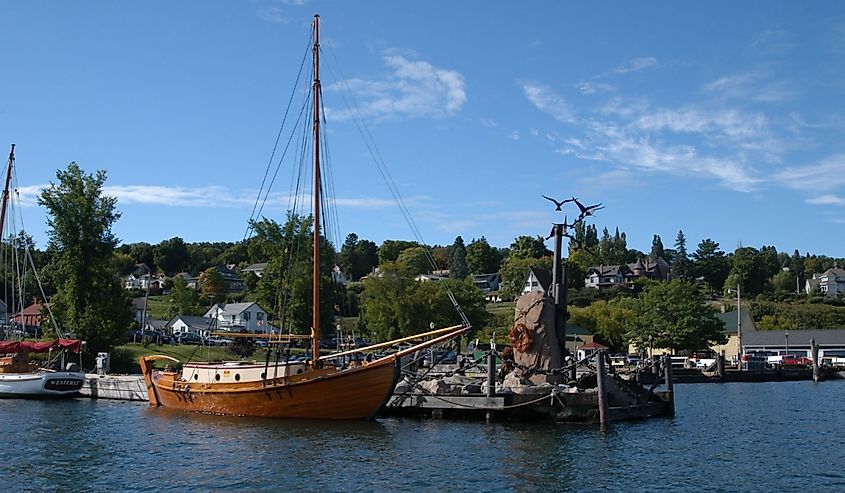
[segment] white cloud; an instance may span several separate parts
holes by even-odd
[[[845,185],[845,154],[838,154],[823,159],[816,164],[803,166],[792,167],[782,170],[774,176],[779,182],[788,187],[811,192],[828,191]]]
[[[565,99],[544,86],[529,82],[523,82],[521,85],[524,94],[529,101],[542,111],[550,115],[559,121],[565,123],[575,123],[577,120],[575,113]]]
[[[658,62],[656,58],[652,57],[643,57],[639,58],[635,58],[624,63],[615,68],[612,72],[616,74],[623,74],[635,71],[643,70],[649,68],[655,67]]]
[[[351,92],[356,102],[361,117],[386,118],[402,116],[419,117],[443,117],[452,115],[458,112],[467,100],[463,76],[456,71],[438,68],[425,61],[413,61],[401,55],[388,55],[384,57],[385,64],[391,71],[382,78],[373,80],[357,78],[343,80],[328,89]],[[334,119],[345,119],[351,116],[349,110],[328,111]]]
[[[706,93],[710,93],[722,99],[729,98],[747,100],[760,103],[772,103],[785,101],[793,97],[793,92],[789,89],[784,81],[765,81],[769,74],[764,70],[752,70],[747,72],[721,77],[704,85],[703,89]]]
[[[807,203],[819,205],[837,205],[841,206],[845,205],[845,198],[841,197],[837,195],[828,194],[811,198],[806,200]]]
[[[588,94],[605,93],[614,91],[615,87],[609,84],[603,83],[595,83],[582,81],[575,84],[575,87],[583,94]]]

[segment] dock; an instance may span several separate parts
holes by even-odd
[[[86,375],[85,382],[80,390],[80,396],[95,399],[126,400],[131,401],[147,401],[148,397],[145,384],[142,375],[101,375],[90,373]]]

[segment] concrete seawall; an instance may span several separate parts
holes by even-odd
[[[80,396],[97,399],[106,399],[140,401],[147,401],[148,397],[144,381],[142,375],[106,375],[102,376],[95,374],[86,374],[86,379],[85,383],[80,391]]]

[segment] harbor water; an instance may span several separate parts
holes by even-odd
[[[845,491],[845,380],[816,384],[808,382],[676,385],[676,417],[610,425],[607,429],[546,424],[387,419],[366,423],[345,423],[265,420],[192,415],[152,408],[143,403],[80,399],[59,402],[0,400],[0,491],[525,491],[765,491],[809,488],[813,491]]]

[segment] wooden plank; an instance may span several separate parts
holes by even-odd
[[[505,402],[505,397],[499,397],[474,396],[454,395],[430,396],[424,395],[413,395],[402,398],[395,395],[388,407],[413,407],[429,409],[497,410],[504,410]]]

